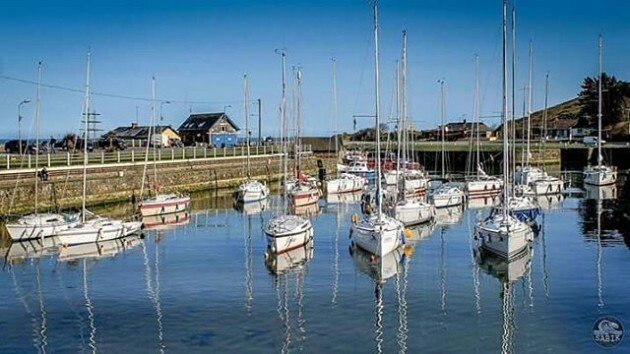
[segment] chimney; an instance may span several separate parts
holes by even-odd
[[[133,128],[137,128],[138,127],[138,123],[136,122],[132,122],[131,125],[132,130]]]

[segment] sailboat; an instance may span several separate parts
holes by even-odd
[[[135,221],[125,222],[95,215],[88,212],[86,208],[87,180],[87,163],[88,159],[87,148],[88,144],[84,144],[83,188],[81,220],[73,224],[68,228],[58,233],[59,242],[64,246],[68,246],[76,244],[99,242],[106,241],[127,236],[138,232],[142,226],[141,222]],[[87,62],[87,74],[85,96],[84,142],[88,140],[88,122],[87,115],[89,111],[90,81],[90,58],[91,54],[88,51]]]
[[[488,251],[505,258],[509,258],[517,254],[528,247],[528,243],[533,237],[533,232],[530,226],[516,218],[510,211],[510,198],[511,190],[508,184],[509,168],[508,154],[509,154],[507,115],[507,92],[506,88],[507,80],[506,59],[507,45],[506,40],[507,18],[507,0],[503,0],[503,63],[502,67],[503,73],[503,108],[502,113],[503,135],[503,188],[501,206],[500,212],[493,213],[486,219],[478,223],[475,227],[476,237],[481,241],[481,247]]]
[[[247,158],[246,162],[247,166],[247,180],[240,185],[235,193],[235,195],[237,202],[246,203],[259,201],[267,198],[269,194],[269,188],[264,184],[255,179],[251,178],[250,147],[249,120],[249,112],[248,108],[249,104],[247,75],[244,75],[244,109],[246,133]]]
[[[267,249],[272,253],[281,253],[296,249],[308,243],[313,237],[313,227],[309,218],[296,215],[287,214],[288,206],[287,196],[283,201],[283,213],[273,217],[265,224],[264,229],[267,239],[268,244]],[[282,137],[287,136],[286,121],[286,96],[285,67],[286,55],[283,50],[281,53],[282,63],[282,82],[281,117],[281,137],[283,154],[282,158],[283,172],[283,178],[286,182],[287,172],[287,161],[288,157],[287,148],[287,142]]]
[[[476,84],[475,89],[474,105],[473,114],[475,123],[472,127],[476,126],[476,147],[475,162],[474,164],[476,172],[466,178],[466,182],[464,190],[469,200],[482,198],[480,199],[494,198],[500,193],[502,186],[502,180],[496,177],[487,175],[487,174],[482,167],[481,161],[480,142],[480,98],[479,75],[479,58],[476,54],[475,59]]]
[[[154,141],[153,137],[155,121],[155,77],[152,80],[152,95],[151,120],[145,154],[145,162],[141,190],[141,201],[138,206],[138,211],[142,217],[158,215],[162,215],[179,212],[188,209],[190,204],[190,197],[186,195],[174,193],[168,194],[159,193],[160,186],[157,179],[157,173],[156,152],[154,149],[154,180],[153,187],[156,193],[154,196],[142,200],[144,188],[149,151],[150,142]],[[156,149],[156,143],[153,148]]]
[[[398,200],[394,208],[394,217],[406,226],[419,224],[431,221],[435,214],[435,206],[422,200],[421,200],[412,181],[424,181],[424,179],[411,179],[405,172],[408,166],[404,166],[403,172],[401,174],[401,164],[397,162],[395,175],[398,180],[396,184],[402,186],[398,192]],[[400,162],[401,158],[400,144],[401,142],[401,131],[407,116],[407,84],[406,86],[407,66],[407,33],[403,30],[402,82],[397,90],[401,91],[402,95],[397,95],[400,107],[398,121],[398,152],[397,161]],[[407,187],[412,184],[411,193],[408,193]],[[406,150],[406,143],[403,148]],[[423,187],[426,188],[426,183]]]
[[[16,223],[9,223],[5,225],[10,236],[13,241],[22,241],[32,239],[41,239],[55,235],[62,230],[67,229],[71,223],[77,220],[77,215],[66,215],[51,213],[38,213],[38,201],[39,189],[38,184],[39,180],[38,171],[39,154],[35,154],[35,205],[33,214],[25,215],[19,218]],[[40,106],[40,95],[42,63],[38,62],[38,72],[36,102],[35,120],[36,132],[36,146],[39,146],[39,128]]]
[[[583,173],[583,180],[585,185],[603,186],[615,184],[617,179],[617,171],[615,167],[605,165],[603,161],[602,148],[602,98],[602,88],[603,44],[602,36],[600,34],[599,41],[599,62],[598,85],[598,136],[597,145],[598,143],[597,158],[598,163],[597,166],[589,166]]]
[[[540,195],[561,194],[564,190],[564,182],[558,178],[547,174],[544,170],[542,176],[530,183],[530,187],[535,195]],[[542,148],[543,152],[542,156],[544,164],[545,157],[547,134],[546,121],[547,123],[547,111],[549,75],[547,72],[545,80],[545,93],[543,117],[543,133],[541,137],[542,141]]]
[[[377,256],[382,257],[400,247],[404,243],[403,223],[391,217],[384,214],[382,209],[383,197],[383,189],[381,183],[381,179],[380,126],[380,121],[379,64],[378,35],[378,15],[377,0],[373,2],[374,21],[375,63],[375,118],[376,140],[376,188],[375,193],[376,213],[364,213],[363,218],[353,218],[353,222],[351,228],[351,236],[354,243],[361,248]]]
[[[325,183],[325,188],[327,195],[343,193],[350,193],[362,190],[367,183],[367,179],[363,177],[349,173],[344,172],[340,172],[336,178],[327,180]],[[338,145],[339,136],[337,134],[337,106],[336,73],[336,62],[334,58],[332,61],[333,81],[333,112],[334,128],[335,150],[335,156],[338,156],[339,152]]]
[[[300,137],[301,115],[301,87],[302,75],[301,70],[298,66],[295,77],[296,85],[296,105],[295,109],[296,129],[296,134],[294,146],[295,176],[296,181],[287,191],[288,196],[292,206],[299,207],[316,203],[319,199],[320,195],[319,189],[303,173],[301,169],[301,146]]]
[[[432,191],[429,195],[430,202],[437,208],[442,208],[463,205],[465,198],[464,192],[456,185],[445,181],[445,129],[446,131],[444,111],[445,106],[444,93],[444,80],[440,80],[441,96],[441,137],[442,141],[441,156],[441,176],[443,183],[437,188]]]
[[[527,89],[528,100],[527,107],[527,132],[525,158],[525,163],[521,168],[514,170],[513,181],[517,187],[517,191],[525,192],[529,187],[530,183],[542,177],[544,172],[539,168],[531,165],[530,161],[531,155],[530,143],[531,139],[531,120],[532,112],[533,90],[532,84],[533,66],[533,44],[530,40],[529,51],[529,69]]]

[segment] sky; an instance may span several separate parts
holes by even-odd
[[[87,51],[91,50],[91,85],[90,110],[100,114],[102,132],[137,121],[142,125],[149,124],[151,113],[151,77],[156,77],[156,116],[176,128],[192,113],[225,111],[239,126],[244,127],[243,74],[248,74],[251,115],[258,112],[254,100],[262,99],[262,136],[278,136],[281,89],[281,58],[274,50],[285,49],[290,93],[292,67],[302,67],[302,129],[305,136],[329,136],[333,131],[332,57],[336,60],[338,116],[337,131],[353,132],[353,115],[374,115],[374,69],[372,9],[369,0],[273,0],[267,1],[185,0],[145,1],[141,0],[47,1],[26,0],[2,3],[0,18],[0,138],[16,138],[18,129],[18,104],[27,97],[32,101],[23,106],[22,134],[33,137],[35,133],[37,62],[42,61],[40,105],[40,137],[57,136],[80,130],[84,96]],[[402,29],[407,29],[408,72],[407,77],[408,114],[419,129],[431,129],[440,124],[440,79],[445,81],[446,122],[472,120],[475,79],[474,54],[480,55],[481,112],[487,124],[498,124],[501,107],[501,0],[432,0],[380,0],[379,5],[380,89],[381,117],[390,117],[394,111],[395,64],[402,54]],[[549,73],[549,105],[577,97],[583,77],[597,75],[598,60],[597,37],[601,33],[604,39],[604,71],[630,81],[630,0],[509,0],[516,9],[516,112],[521,113],[528,72],[527,46],[531,38],[534,48],[533,109],[543,108],[545,73]],[[357,118],[357,129],[374,126],[373,118]],[[258,133],[257,120],[254,116],[249,125],[255,137]]]

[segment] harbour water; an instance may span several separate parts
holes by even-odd
[[[472,234],[475,221],[487,214],[487,209],[442,210],[436,223],[412,228],[408,248],[378,260],[350,247],[349,233],[352,214],[360,212],[356,196],[347,196],[339,200],[320,200],[318,207],[310,211],[315,232],[313,244],[277,257],[265,257],[266,241],[261,226],[282,207],[277,195],[264,205],[251,204],[240,210],[233,209],[226,198],[204,205],[208,208],[160,221],[144,232],[144,239],[136,238],[81,249],[43,250],[31,244],[16,244],[1,251],[6,255],[0,276],[0,353],[54,352],[151,353],[293,353],[586,353],[630,351],[628,340],[611,350],[602,348],[592,340],[594,323],[600,315],[612,315],[630,327],[630,307],[627,297],[630,285],[630,235],[613,212],[616,200],[600,200],[616,193],[588,194],[596,200],[570,197],[540,200],[545,215],[538,219],[540,231],[528,251],[510,264],[477,252]]]

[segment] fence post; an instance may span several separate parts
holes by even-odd
[[[131,162],[134,162],[135,160],[135,152],[133,149],[131,152]]]
[[[171,160],[174,160],[174,150],[176,149],[172,148],[171,151]]]
[[[207,146],[204,146],[204,159],[207,158]]]
[[[159,151],[158,149],[158,160],[161,161],[162,160],[161,155],[161,150],[162,152],[161,148]]]
[[[70,153],[68,150],[66,153],[67,157],[66,158],[67,162],[67,166],[70,166],[71,164]]]
[[[226,148],[224,145],[223,150],[223,157],[226,157]]]
[[[213,147],[213,157],[216,158],[216,147]]]
[[[193,149],[193,159],[196,159],[196,152],[197,148],[196,145]]]
[[[29,153],[28,158],[28,168],[31,168],[31,156]]]
[[[120,163],[120,150],[118,150],[117,153],[117,163]]]
[[[8,154],[6,156],[6,166],[7,170],[10,169],[10,156],[12,155]]]
[[[48,153],[47,156],[47,167],[51,167],[51,160],[50,153]]]
[[[104,151],[101,151],[101,164],[104,164]]]
[[[186,148],[185,146],[182,150],[182,159],[185,159],[185,154]]]

